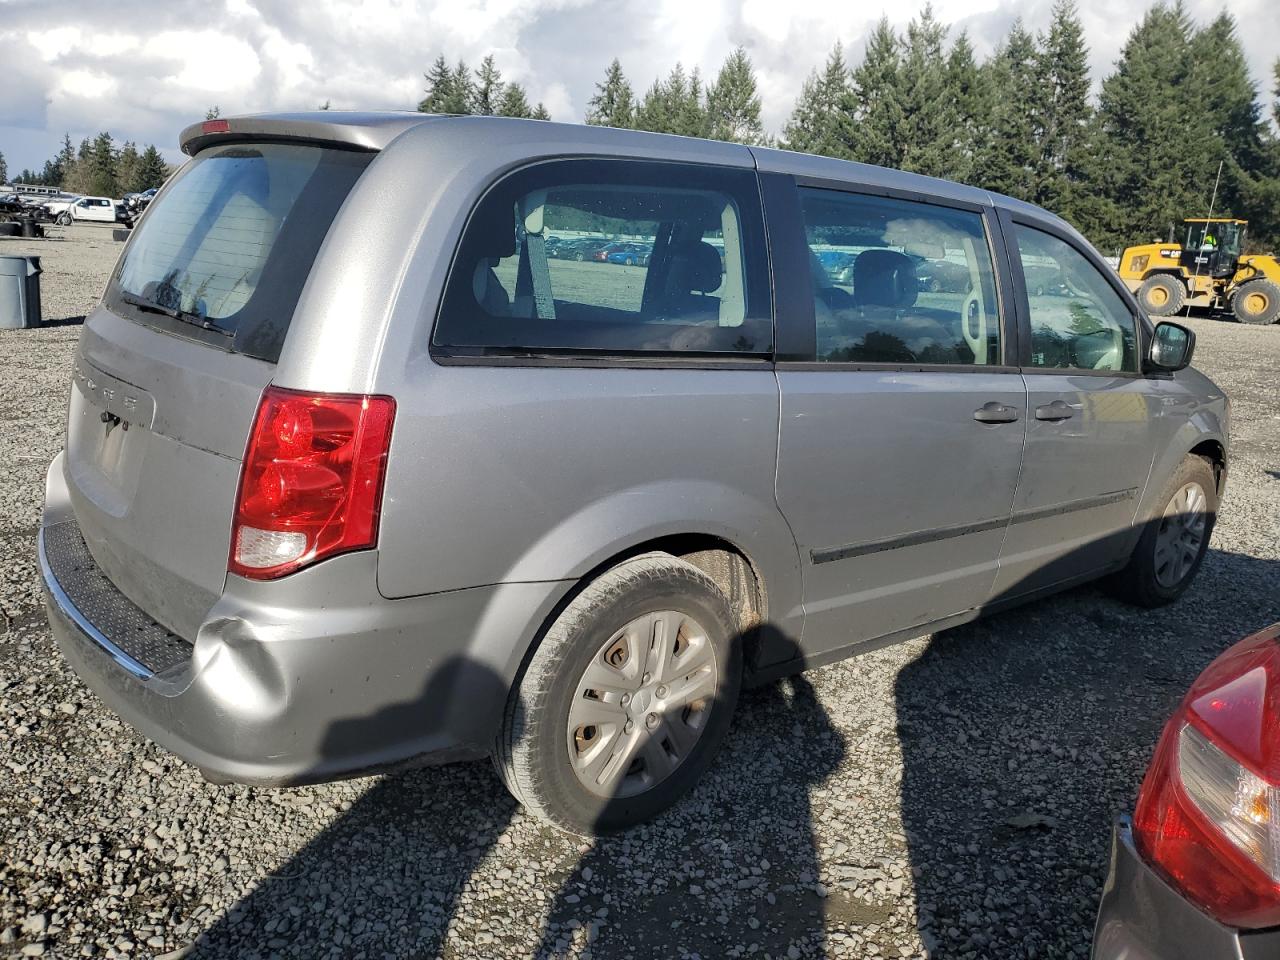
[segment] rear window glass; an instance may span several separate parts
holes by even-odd
[[[373,154],[298,144],[231,144],[202,151],[180,173],[148,211],[117,269],[107,300],[112,309],[141,322],[273,362],[278,358],[300,292],[334,216]]]
[[[434,338],[435,346],[480,353],[763,354],[772,350],[773,334],[758,192],[751,172],[674,164],[571,160],[536,165],[514,174],[489,191],[471,216],[451,271]]]

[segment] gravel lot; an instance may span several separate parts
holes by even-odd
[[[1280,331],[1195,318],[1199,363],[1234,400],[1234,443],[1229,492],[1207,561],[1190,594],[1169,609],[1140,614],[1089,588],[746,694],[724,756],[696,794],[654,825],[586,845],[552,832],[522,814],[483,763],[285,791],[216,786],[131,732],[82,687],[55,651],[39,603],[33,554],[46,465],[59,448],[70,361],[82,318],[98,295],[119,248],[106,229],[76,227],[47,242],[0,241],[0,253],[37,253],[44,258],[45,315],[62,325],[0,334],[0,531],[1,689],[0,758],[0,954],[16,956],[401,957],[914,957],[1086,957],[1114,813],[1129,809],[1161,724],[1195,674],[1234,639],[1280,618]]]

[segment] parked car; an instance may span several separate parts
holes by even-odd
[[[582,261],[594,259],[595,253],[609,242],[601,238],[589,237],[591,238],[573,238],[562,241],[558,244],[547,248],[547,255],[552,258]]]
[[[117,219],[117,203],[109,198],[83,196],[68,202],[55,201],[44,205],[47,212],[53,216],[55,222],[60,225],[68,225],[74,221],[115,223]]]
[[[637,243],[625,243],[614,246],[607,251],[604,258],[611,263],[623,265],[630,265],[647,266],[651,255],[652,248],[648,245]]]
[[[971,286],[971,278],[967,266],[940,259],[925,259],[917,264],[916,271],[921,291],[933,292],[963,293],[968,291]]]
[[[314,113],[222,119],[188,128],[179,139],[191,159],[159,192],[79,335],[64,450],[49,467],[38,555],[52,630],[69,664],[103,700],[147,736],[217,779],[275,786],[320,781],[394,766],[492,756],[504,782],[532,814],[571,832],[612,831],[652,817],[692,789],[720,748],[741,689],[1107,575],[1116,592],[1143,606],[1172,602],[1188,587],[1206,551],[1227,467],[1228,405],[1221,390],[1189,366],[1195,336],[1172,322],[1153,327],[1087,241],[1053,214],[975,188],[874,167],[735,144],[531,120]],[[655,237],[654,256],[638,299],[583,271],[549,270],[531,238],[588,220]],[[919,304],[914,262],[896,248],[908,234],[954,237],[980,280],[971,293]],[[815,273],[806,236],[864,236],[856,298]],[[1074,297],[1028,303],[1017,282],[1022,257],[1053,258],[1073,279]]]
[[[1280,733],[1280,623],[1235,644],[1204,670],[1164,729],[1140,792],[1134,819],[1120,818],[1114,828],[1111,863],[1095,930],[1094,960],[1247,960],[1280,956]]]
[[[833,283],[847,285],[853,283],[853,266],[856,255],[836,250],[825,250],[817,253],[819,262]]]

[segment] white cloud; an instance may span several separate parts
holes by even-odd
[[[394,0],[117,0],[107,5],[98,0],[6,0],[0,26],[0,50],[5,50],[6,76],[0,87],[0,146],[11,170],[41,164],[65,129],[76,140],[107,128],[116,138],[158,143],[173,158],[176,133],[215,103],[226,113],[313,108],[327,100],[336,108],[411,109],[422,94],[422,75],[437,54],[475,64],[491,51],[507,79],[524,83],[532,102],[543,101],[556,119],[579,120],[610,59],[618,57],[638,94],[679,61],[710,79],[733,46],[744,44],[757,66],[767,128],[779,131],[807,74],[841,41],[851,62],[859,59],[866,37],[882,13],[902,30],[924,2],[877,6],[810,0]],[[1046,28],[1053,0],[934,0],[935,12],[956,31],[967,30],[980,57],[990,53],[1018,15],[1032,31]],[[1151,0],[1079,0],[1095,82],[1110,70],[1126,37]],[[1274,22],[1274,0],[1228,0],[1259,87],[1269,86],[1271,63],[1280,53],[1277,31],[1257,26]],[[1187,0],[1188,13],[1203,24],[1222,11],[1223,0]]]

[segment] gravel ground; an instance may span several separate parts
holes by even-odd
[[[472,764],[286,791],[215,786],[133,733],[99,704],[64,666],[42,619],[32,558],[45,466],[59,448],[69,365],[79,328],[64,322],[87,313],[119,249],[106,230],[79,227],[63,242],[0,242],[0,251],[44,255],[45,315],[64,325],[0,335],[0,538],[0,604],[6,623],[0,642],[0,752],[6,771],[0,783],[0,954],[17,956],[400,957],[871,957],[1086,957],[1105,866],[1112,815],[1129,808],[1160,727],[1194,675],[1233,640],[1280,618],[1280,400],[1274,372],[1280,360],[1280,331],[1195,318],[1199,364],[1234,397],[1234,435],[1230,490],[1205,567],[1186,598],[1164,611],[1136,613],[1091,587],[746,694],[721,762],[693,796],[655,824],[586,845],[523,816],[485,764]]]

